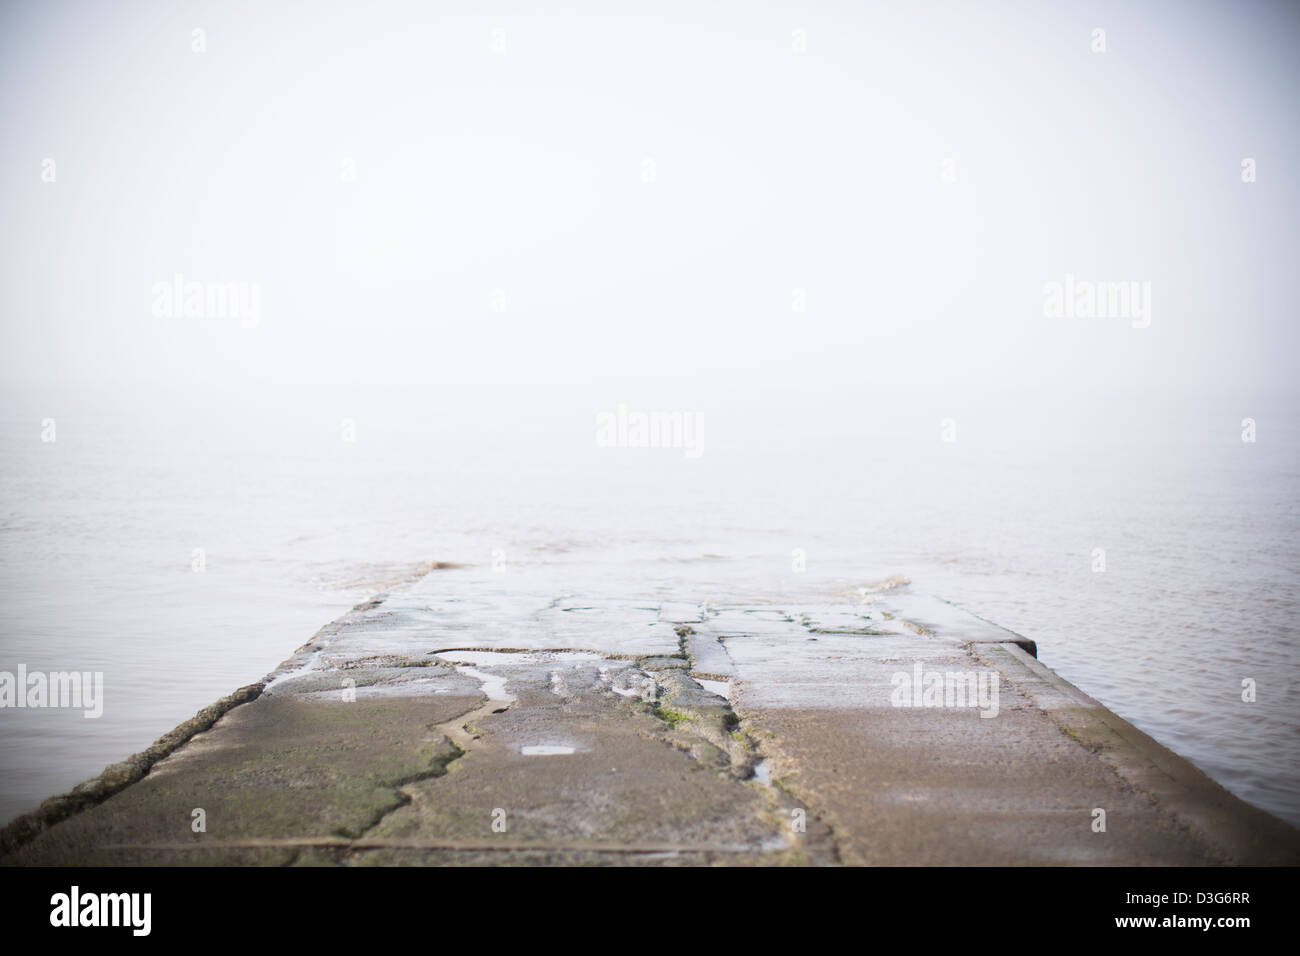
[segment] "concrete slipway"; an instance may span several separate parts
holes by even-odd
[[[435,573],[367,602],[325,628],[264,681],[238,690],[135,756],[7,826],[0,838],[5,865],[771,864],[816,865],[1294,864],[1300,861],[1300,832],[1241,800],[1035,660],[1033,643],[895,582],[816,602],[624,600],[609,594],[556,594],[552,578],[519,569],[506,580],[487,569],[440,567]]]

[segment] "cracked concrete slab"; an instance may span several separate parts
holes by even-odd
[[[681,725],[695,719],[698,701],[673,698],[684,718],[671,726],[641,700],[609,693],[609,685],[627,681],[636,665],[612,666],[591,661],[556,662],[513,654],[514,659],[499,666],[517,700],[507,710],[473,721],[474,742],[450,775],[407,786],[410,802],[386,817],[368,836],[403,840],[476,838],[509,845],[581,848],[602,843],[659,848],[664,852],[714,855],[788,853],[791,843],[764,790],[728,772],[733,763],[724,752]],[[559,752],[537,756],[539,748]],[[725,702],[707,706],[726,711]]]
[[[397,865],[1204,864],[1300,861],[1300,839],[1293,828],[1245,804],[1032,659],[1032,643],[906,588],[901,580],[846,596],[750,607],[552,592],[547,578],[469,568],[447,571],[361,605],[319,633],[263,682],[81,792],[8,827],[0,838],[4,864]],[[941,677],[931,701],[927,674]]]

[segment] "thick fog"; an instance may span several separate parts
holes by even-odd
[[[62,3],[7,4],[0,16],[0,203],[3,207],[3,381],[21,388],[160,385],[229,393],[277,384],[739,382],[755,388],[850,383],[961,393],[1014,388],[1249,396],[1292,388],[1297,336],[1291,281],[1297,254],[1297,8],[1278,3],[915,4],[677,3],[480,4],[460,3]]]

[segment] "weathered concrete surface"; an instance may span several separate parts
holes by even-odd
[[[119,789],[94,790],[87,809],[9,832],[8,865],[77,864],[455,865],[468,864],[1188,864],[1300,862],[1300,838],[1294,829],[1245,804],[1033,660],[1025,640],[899,588],[829,602],[741,607],[554,594],[550,581],[516,573],[507,581],[481,569],[447,569],[382,600],[367,603],[323,630],[242,703]],[[996,706],[897,706],[897,681],[917,668],[998,680]],[[1093,829],[1098,808],[1106,811],[1106,832]],[[196,809],[202,809],[205,831],[194,832]]]
[[[265,696],[228,714],[216,728],[199,736],[153,768],[146,778],[94,808],[62,822],[5,861],[105,865],[166,862],[161,856],[177,857],[172,862],[207,864],[258,856],[258,862],[284,863],[292,859],[292,848],[268,849],[252,845],[227,851],[205,848],[206,836],[238,841],[262,838],[358,837],[401,803],[397,788],[405,782],[441,772],[457,752],[446,738],[430,732],[429,721],[462,713],[477,705],[478,696],[374,698],[353,702]],[[206,812],[207,834],[192,832],[194,809]],[[161,854],[146,845],[162,842],[183,845],[185,849]]]
[[[709,862],[728,857],[802,863],[808,856],[788,835],[782,814],[791,801],[777,791],[747,781],[753,757],[725,728],[726,703],[695,688],[695,696],[674,694],[670,677],[656,683],[653,658],[645,667],[592,655],[511,653],[498,663],[345,670],[330,676],[314,671],[281,682],[158,764],[143,781],[42,834],[4,861],[13,864],[397,863],[491,861],[518,849],[534,862],[669,861]],[[510,698],[492,699],[468,673],[506,681]],[[357,674],[354,700],[343,700],[340,673]],[[191,832],[195,807],[206,812],[206,833]],[[419,679],[381,679],[395,670],[419,671]],[[675,708],[670,719],[655,696],[659,686]],[[675,672],[684,662],[677,659],[662,669]],[[822,830],[823,854],[832,852]]]

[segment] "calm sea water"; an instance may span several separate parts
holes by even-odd
[[[892,574],[1037,640],[1044,662],[1250,801],[1300,824],[1300,710],[1293,701],[1300,663],[1296,642],[1300,592],[1300,452],[1288,403],[1128,400],[1022,393],[961,402],[843,390],[804,395],[740,389],[626,394],[617,390],[284,390],[247,394],[10,393],[0,421],[0,669],[104,671],[106,702],[101,719],[66,710],[0,710],[0,818],[9,818],[141,748],[215,698],[264,675],[323,624],[419,561],[527,563],[553,569],[557,594],[599,589],[650,598],[723,602],[745,596],[837,595]],[[692,460],[677,449],[596,448],[594,417],[624,401],[634,408],[681,410],[702,415],[704,455]],[[1241,441],[1241,418],[1257,420],[1258,441]],[[1258,683],[1255,703],[1240,699],[1246,677]],[[45,418],[55,419],[56,441],[40,440]],[[792,571],[793,550],[806,553],[807,571]],[[342,441],[343,419],[354,420],[356,441]],[[956,441],[942,441],[944,418],[952,418]],[[203,549],[206,570],[194,571],[195,549]]]

